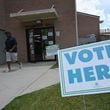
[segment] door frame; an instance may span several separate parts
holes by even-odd
[[[54,26],[46,26],[44,27],[37,27],[27,28],[26,31],[26,35],[27,49],[27,58],[28,62],[40,62],[36,60],[35,61],[31,61],[30,57],[30,53],[29,48],[30,50],[29,41],[29,30],[34,29],[32,30],[37,29],[41,29],[39,30],[43,29],[47,29],[52,28],[53,30],[53,41],[55,45],[55,31]],[[55,61],[56,60],[56,56],[55,54],[54,59],[49,59],[45,60],[42,58],[43,59],[39,61]],[[42,35],[41,36],[42,38]],[[43,53],[42,52],[42,54],[43,54]]]

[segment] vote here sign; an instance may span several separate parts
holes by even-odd
[[[60,79],[61,89],[62,95],[63,97],[68,96],[74,96],[79,95],[90,94],[103,93],[110,92],[110,40],[105,41],[89,44],[75,47],[59,50],[58,53]]]

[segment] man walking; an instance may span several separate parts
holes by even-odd
[[[23,67],[22,66],[21,62],[19,62],[17,56],[18,58],[17,49],[17,42],[15,38],[13,37],[12,36],[10,32],[5,32],[7,38],[5,42],[6,58],[6,60],[8,68],[8,72],[12,71],[11,70],[11,63],[14,62],[18,63],[19,64],[19,68]]]

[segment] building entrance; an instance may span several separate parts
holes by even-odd
[[[46,47],[51,45],[55,44],[55,39],[54,28],[52,27],[47,27],[43,28],[33,28],[25,30],[27,31],[27,37],[28,53],[28,60],[31,62],[43,61],[50,60],[55,60],[55,56],[47,56],[46,53]]]

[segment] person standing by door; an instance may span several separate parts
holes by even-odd
[[[19,64],[19,68],[22,68],[22,63],[18,61],[18,57],[17,59],[18,55],[17,50],[17,42],[15,38],[13,37],[12,36],[10,32],[5,32],[7,38],[5,42],[6,58],[6,59],[8,70],[9,73],[11,70],[11,63],[14,62],[18,63]]]

